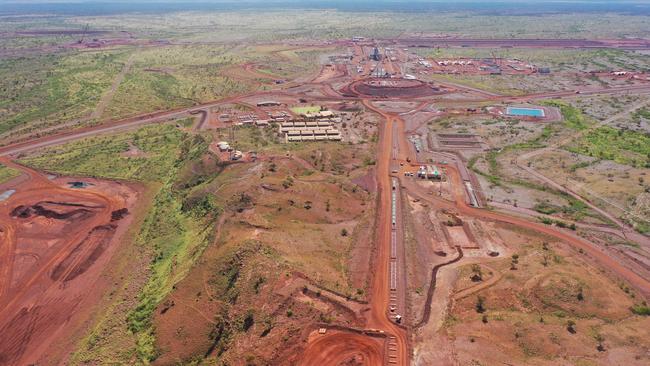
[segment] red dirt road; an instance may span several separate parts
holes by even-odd
[[[395,116],[386,113],[375,108],[365,100],[364,105],[385,117],[386,122],[380,130],[380,138],[378,146],[377,173],[378,192],[380,198],[377,212],[379,213],[378,221],[377,254],[375,261],[377,268],[373,278],[372,286],[371,311],[368,326],[386,331],[394,340],[397,356],[396,365],[408,365],[410,357],[408,349],[408,336],[406,330],[398,326],[389,319],[386,312],[388,307],[390,294],[389,287],[389,268],[391,237],[391,183],[389,174],[390,168],[391,153],[393,144],[392,139],[393,124],[395,120]]]
[[[555,238],[578,249],[582,249],[586,254],[594,259],[602,266],[628,282],[642,293],[646,298],[650,297],[650,282],[614,259],[607,252],[596,245],[585,240],[571,233],[567,230],[560,229],[555,227],[528,221],[520,218],[506,215],[491,211],[474,208],[467,204],[464,189],[460,175],[455,167],[447,166],[447,172],[454,188],[454,194],[455,202],[450,202],[428,194],[415,184],[408,182],[404,183],[410,193],[419,198],[432,203],[437,207],[457,210],[463,214],[485,220],[503,222],[535,231]]]
[[[396,118],[394,115],[388,114],[372,106],[368,101],[364,101],[364,105],[370,109],[380,114],[386,119],[386,123],[380,126],[380,133],[377,160],[378,206],[376,257],[374,262],[376,267],[372,279],[370,304],[371,310],[368,315],[367,328],[384,331],[388,337],[388,348],[394,350],[397,357],[391,360],[396,365],[408,366],[410,357],[407,331],[390,320],[387,314],[390,293],[389,288],[389,269],[391,234],[391,184],[389,175],[392,146],[392,138],[393,124]],[[365,352],[372,349],[372,344],[377,342],[370,336],[355,335],[348,337],[341,337],[340,333],[334,333],[318,337],[309,343],[301,361],[300,365],[336,365],[345,364],[350,358],[352,350],[348,350],[347,342],[354,344],[357,353],[361,355]],[[372,357],[366,357],[362,365],[380,365],[384,363],[384,358],[374,354]]]

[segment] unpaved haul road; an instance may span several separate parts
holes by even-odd
[[[593,258],[603,267],[611,271],[619,277],[624,279],[641,292],[646,299],[650,296],[650,282],[613,258],[604,250],[596,245],[565,230],[542,224],[531,222],[520,218],[482,209],[473,208],[466,202],[464,188],[458,171],[453,167],[447,165],[448,176],[452,184],[455,201],[450,202],[429,194],[416,184],[411,182],[405,182],[405,186],[413,196],[433,204],[437,207],[457,210],[462,214],[486,220],[506,223],[525,228],[551,236],[578,249],[582,249],[585,253]]]
[[[392,139],[393,133],[393,127],[396,117],[375,108],[368,101],[364,101],[365,106],[383,116],[387,121],[382,127],[380,139],[378,146],[377,173],[378,191],[380,195],[380,203],[378,209],[378,233],[376,246],[377,254],[375,261],[377,269],[374,275],[372,287],[371,310],[368,326],[384,330],[391,337],[388,342],[394,341],[397,355],[396,360],[397,365],[409,365],[408,337],[406,330],[391,321],[387,314],[390,293],[389,289],[390,285],[389,267],[391,238],[391,212],[392,206],[391,193],[390,164],[393,145]]]
[[[386,359],[393,365],[408,366],[410,357],[409,352],[407,331],[390,320],[387,313],[390,294],[390,283],[389,269],[391,237],[391,212],[392,202],[391,195],[390,166],[392,147],[393,125],[397,116],[383,112],[364,100],[364,105],[369,109],[379,114],[385,119],[385,123],[380,125],[377,162],[378,206],[376,255],[375,260],[375,269],[372,280],[371,289],[370,311],[367,322],[367,328],[381,330],[387,335],[387,347],[389,351],[389,355],[373,355],[364,359],[363,365],[382,365]],[[354,351],[349,349],[346,343],[358,344],[356,353],[368,352],[370,345],[377,342],[372,337],[356,334],[341,337],[341,332],[320,336],[317,340],[309,343],[301,361],[300,365],[337,365],[347,363]]]

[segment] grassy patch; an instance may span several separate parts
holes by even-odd
[[[233,53],[228,48],[221,46],[169,46],[138,51],[134,58],[134,64],[115,93],[111,102],[106,109],[103,117],[113,119],[152,111],[186,107],[195,104],[219,99],[250,90],[253,85],[229,76],[225,71],[231,66],[246,60],[243,56]]]
[[[650,167],[650,134],[627,130],[621,130],[607,126],[603,126],[589,132],[573,145],[568,148],[569,151],[602,159],[614,161],[620,164],[628,165],[640,168],[646,168]]]
[[[2,164],[0,164],[0,184],[8,181],[20,175],[20,173],[18,170],[10,168]]]
[[[635,230],[636,230],[640,233],[646,235],[650,234],[650,224],[644,221],[638,220],[630,220]]]
[[[301,107],[295,107],[291,108],[291,111],[296,114],[301,114],[316,113],[320,111],[321,110],[320,106],[305,106]]]
[[[0,134],[20,129],[26,132],[58,125],[64,122],[88,116],[121,69],[128,55],[129,51],[104,51],[98,52],[79,53],[70,55],[51,55],[26,58],[0,60]]]
[[[486,153],[484,157],[488,164],[488,172],[484,172],[474,166],[478,158],[478,157],[471,158],[468,163],[468,167],[478,174],[482,175],[493,185],[500,186],[504,183],[500,172],[500,168],[497,159],[500,154],[515,150],[540,148],[544,147],[544,142],[548,140],[553,134],[553,127],[550,125],[546,125],[543,129],[540,135],[530,141],[509,145],[497,150],[492,150]],[[538,190],[546,191],[548,187],[525,181],[517,179],[518,180],[508,180],[507,183],[515,184]]]
[[[177,154],[177,148],[184,136],[182,132],[171,125],[147,126],[135,132],[119,135],[94,137],[42,150],[38,154],[21,159],[21,163],[41,169],[69,175],[81,175],[142,181],[161,181],[173,168],[174,158]],[[133,156],[128,155],[129,150],[138,149],[140,154]]]
[[[592,122],[583,114],[581,110],[566,103],[561,101],[554,100],[543,103],[544,105],[553,106],[559,108],[562,114],[564,123],[568,128],[575,130],[582,130],[588,127]]]
[[[641,108],[634,112],[632,115],[633,120],[636,120],[640,118],[643,118],[647,120],[650,120],[650,110],[649,110],[645,108]]]
[[[590,213],[588,211],[588,206],[581,201],[577,200],[571,196],[563,193],[559,193],[568,203],[568,205],[560,206],[552,204],[548,202],[539,202],[532,208],[536,211],[547,215],[551,215],[557,213],[561,213],[575,220],[579,220]]]
[[[533,208],[536,211],[543,214],[550,215],[558,212],[560,209],[557,205],[553,205],[546,202],[541,202],[536,204]]]
[[[152,207],[145,219],[135,239],[135,243],[141,255],[151,257],[148,280],[140,292],[137,303],[128,314],[126,328],[134,336],[135,342],[127,354],[136,355],[140,362],[147,363],[156,358],[157,353],[151,319],[152,314],[158,304],[187,273],[208,243],[212,240],[213,226],[221,210],[210,193],[203,189],[219,174],[216,169],[197,174],[181,174],[185,168],[197,164],[206,153],[209,141],[200,135],[190,136],[170,125],[145,127],[135,132],[111,136],[91,138],[48,149],[40,154],[23,159],[22,163],[64,174],[78,174],[112,178],[131,179],[158,183],[160,188],[154,199]],[[136,147],[142,156],[131,156],[124,154]],[[85,345],[90,348],[99,341],[95,337],[93,342]],[[125,350],[119,350],[123,356]]]
[[[634,305],[631,309],[634,314],[645,316],[650,316],[650,308],[648,305],[644,303],[645,304]]]

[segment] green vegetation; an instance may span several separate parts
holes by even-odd
[[[81,175],[152,182],[159,182],[165,178],[174,167],[174,158],[177,154],[178,146],[184,137],[183,133],[171,125],[166,125],[145,127],[137,131],[115,136],[104,136],[94,137],[56,147],[41,150],[38,154],[21,159],[20,163],[41,169],[71,175]]]
[[[636,230],[640,233],[646,235],[650,233],[650,224],[644,221],[638,220],[631,220],[634,228]]]
[[[165,181],[154,202],[153,208],[145,220],[138,237],[137,243],[154,256],[151,265],[151,277],[139,296],[138,305],[128,316],[128,329],[137,336],[137,354],[145,362],[155,359],[156,355],[151,316],[158,304],[172,289],[173,285],[182,279],[200,256],[205,246],[214,240],[212,228],[221,209],[215,205],[210,195],[200,189],[217,175],[212,174],[204,179],[198,180],[192,177],[192,181],[179,182],[180,169],[187,164],[191,164],[207,152],[208,141],[200,136],[185,136],[180,147],[178,156],[174,161],[173,167],[168,173]]]
[[[560,209],[558,206],[550,204],[546,202],[540,202],[542,203],[538,203],[532,208],[538,212],[548,215],[550,215],[558,212]]]
[[[470,159],[468,163],[468,167],[478,174],[483,175],[492,185],[499,186],[503,185],[503,179],[500,170],[499,164],[497,160],[498,156],[507,152],[524,149],[532,149],[544,147],[543,143],[551,137],[553,133],[553,127],[550,125],[546,125],[543,129],[540,135],[530,141],[508,145],[498,150],[489,150],[484,157],[488,165],[488,172],[484,172],[474,166],[479,158],[478,155]],[[544,191],[548,190],[547,186],[542,186],[534,183],[516,179],[518,180],[508,180],[507,183],[520,185],[523,186]]]
[[[542,202],[538,203],[534,206],[534,210],[541,213],[549,215],[556,213],[562,213],[566,215],[574,220],[579,220],[588,214],[588,206],[581,201],[578,200],[567,194],[561,193],[561,196],[566,199],[569,204],[564,206],[560,206],[551,204],[547,202]]]
[[[275,129],[271,126],[264,128],[260,128],[253,126],[243,126],[235,128],[235,140],[234,145],[238,150],[247,151],[258,151],[262,149],[271,152],[280,152],[295,149],[301,145],[295,144],[280,144],[275,134]]]
[[[125,48],[118,50],[83,52],[0,59],[0,135],[17,136],[47,129],[53,132],[57,129],[88,125],[99,122],[90,118],[101,98],[108,93],[116,77],[124,68],[129,59],[132,64],[105,107],[100,119],[117,119],[154,111],[186,107],[246,92],[258,87],[258,80],[247,76],[240,65],[246,62],[263,63],[270,68],[267,82],[272,82],[273,77],[293,77],[315,71],[320,54],[328,50],[307,48],[301,49],[273,46],[234,47],[221,45],[172,45],[148,48]]]
[[[593,123],[583,114],[581,110],[562,101],[555,100],[545,102],[544,105],[553,106],[559,108],[562,114],[564,123],[568,128],[575,130],[582,130],[586,128]]]
[[[53,54],[20,58],[0,58],[0,134],[20,129],[26,132],[53,126],[77,119],[87,118],[102,96],[112,83],[113,79],[122,68],[130,51],[121,50],[78,53],[66,55]]]
[[[0,184],[8,181],[20,175],[19,171],[12,168],[10,168],[2,164],[0,164]]]
[[[581,163],[577,163],[570,166],[569,169],[570,172],[575,172],[580,169],[585,168],[593,164],[593,162],[583,162],[579,162]],[[595,160],[597,161],[593,161],[596,162],[599,160]]]
[[[154,332],[151,322],[151,316],[158,304],[186,274],[201,254],[206,245],[212,241],[214,230],[209,230],[215,223],[221,209],[204,187],[218,175],[216,170],[207,170],[204,174],[183,175],[183,169],[197,163],[207,151],[209,140],[199,135],[191,136],[182,132],[171,125],[145,127],[135,132],[112,136],[91,138],[48,149],[35,156],[23,159],[22,163],[64,174],[79,174],[103,177],[140,180],[159,187],[152,206],[135,240],[143,255],[151,256],[150,275],[138,298],[138,302],[127,318],[128,329],[136,338],[135,354],[144,364],[156,358]],[[125,155],[135,147],[138,149],[138,157]]]
[[[632,115],[633,120],[638,120],[639,118],[643,118],[647,120],[650,120],[650,110],[649,110],[645,108],[641,108],[634,112]]]
[[[650,134],[627,130],[621,130],[608,126],[604,126],[590,131],[579,140],[569,147],[568,150],[574,152],[602,159],[615,161],[620,164],[628,165],[640,168],[646,168],[650,167]]]
[[[571,230],[577,230],[577,226],[574,223],[568,224],[565,222],[560,220],[556,220],[549,218],[545,217],[541,217],[540,219],[539,217],[540,223],[541,222],[547,225],[551,225],[555,224],[558,227],[563,228],[567,228]]]
[[[250,90],[251,84],[224,74],[225,69],[244,60],[242,56],[232,53],[231,49],[221,46],[169,46],[139,50],[134,56],[132,66],[104,112],[103,118],[117,118],[159,110],[163,110],[190,106],[195,104],[214,100]]]
[[[644,301],[644,303],[636,305],[634,305],[631,309],[634,314],[645,316],[650,316],[650,308]]]
[[[301,114],[316,113],[320,111],[321,110],[320,106],[304,106],[302,107],[293,107],[292,106],[291,111],[296,114]]]

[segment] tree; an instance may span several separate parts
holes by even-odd
[[[341,231],[341,236],[345,237],[348,236],[348,233],[347,229],[343,228]]]
[[[598,351],[600,352],[604,352],[605,350],[603,343],[604,341],[604,337],[600,334],[596,334],[595,338],[598,343],[597,348]]]
[[[575,321],[571,320],[568,320],[567,323],[567,329],[571,334],[575,334],[576,332],[576,325]]]
[[[516,265],[518,264],[519,255],[517,254],[513,254],[511,260],[511,265],[510,269],[512,270],[516,270],[517,269]]]
[[[482,313],[486,310],[485,307],[485,301],[484,297],[480,296],[477,297],[477,301],[475,307],[475,308],[478,313]]]
[[[577,298],[579,301],[583,301],[584,300],[584,296],[582,287],[580,287],[578,291]]]
[[[287,189],[293,185],[293,178],[291,176],[287,176],[283,182],[282,185],[285,189]]]
[[[254,323],[254,317],[253,310],[251,309],[249,309],[242,323],[242,330],[244,331],[248,331],[248,330]]]
[[[472,272],[471,280],[475,282],[482,281],[482,272],[481,268],[478,264],[474,264],[471,266]]]

